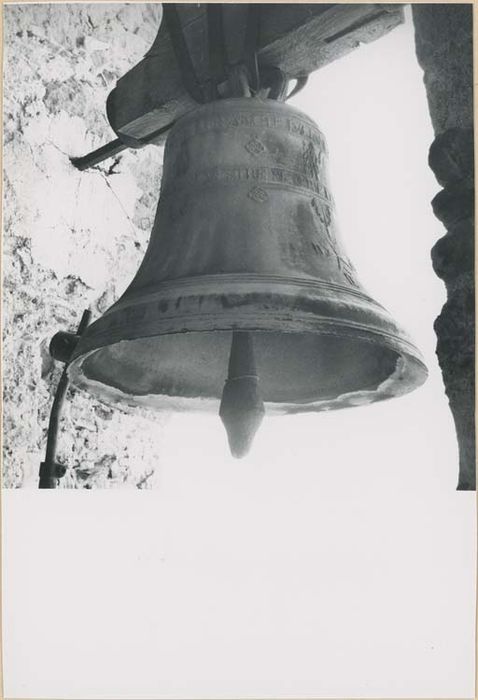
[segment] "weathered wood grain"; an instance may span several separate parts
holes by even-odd
[[[261,4],[261,18],[258,56],[261,65],[278,67],[292,78],[311,73],[366,43],[376,40],[403,22],[402,6],[389,4],[287,4]],[[141,145],[141,141],[150,139],[152,134],[166,127],[179,117],[194,108],[196,104],[184,89],[179,69],[164,21],[154,42],[144,59],[120,79],[108,99],[107,111],[110,122],[117,135],[131,145]],[[199,75],[204,76],[207,70],[207,31],[204,5],[181,5],[180,11],[186,39]],[[232,4],[226,7],[225,22],[231,63],[239,61],[241,57],[246,5]],[[161,142],[165,135],[160,135],[155,142]]]

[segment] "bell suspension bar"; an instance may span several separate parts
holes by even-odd
[[[229,64],[224,23],[224,6],[220,3],[207,4],[207,32],[209,67],[209,78],[202,83],[199,79],[185,37],[176,3],[164,3],[163,7],[164,17],[179,66],[184,87],[196,103],[202,104],[227,96],[259,96],[280,100],[287,100],[298,93],[307,83],[308,75],[295,78],[296,84],[293,90],[287,95],[287,88],[290,78],[279,69],[271,66],[259,66],[257,52],[260,24],[260,7],[253,2],[248,5],[243,55],[241,63],[234,65]],[[84,156],[69,158],[72,165],[80,171],[93,167],[129,148],[131,144],[119,137]],[[174,122],[160,129],[141,142],[142,146],[152,143],[173,126]],[[220,91],[225,87],[226,94]]]

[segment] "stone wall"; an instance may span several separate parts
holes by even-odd
[[[62,366],[51,359],[48,352],[49,339],[58,330],[74,330],[87,305],[96,319],[121,293],[133,277],[144,254],[159,196],[162,150],[153,146],[137,151],[128,151],[89,171],[79,172],[70,164],[69,156],[83,154],[114,138],[105,115],[105,100],[118,78],[143,57],[156,36],[162,10],[158,4],[11,4],[4,7],[4,308],[3,380],[4,384],[4,487],[36,486],[39,465],[43,457],[50,408]],[[109,409],[85,394],[72,390],[66,403],[59,441],[59,458],[69,469],[60,486],[86,488],[124,484],[145,488],[161,460],[161,433],[165,418],[155,417],[155,423],[146,417]]]
[[[456,427],[460,451],[460,468],[458,488],[464,490],[474,489],[476,484],[475,469],[476,462],[475,443],[475,300],[474,277],[474,176],[473,121],[473,39],[472,4],[454,5],[413,5],[417,57],[423,69],[431,117],[436,137],[430,149],[429,163],[442,189],[431,203],[435,213],[448,232],[436,243],[432,251],[432,259],[435,272],[445,282],[448,299],[435,325],[438,340],[437,353]]]

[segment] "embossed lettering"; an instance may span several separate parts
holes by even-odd
[[[287,117],[279,115],[264,113],[253,114],[246,112],[228,116],[212,115],[206,117],[200,117],[196,120],[185,125],[177,130],[173,130],[168,139],[169,146],[188,138],[215,130],[226,131],[241,128],[254,128],[276,130],[284,130],[291,134],[303,137],[312,142],[322,151],[326,151],[325,143],[319,130],[311,123],[303,121],[298,117]]]
[[[318,202],[316,210],[318,214],[324,208],[329,206],[330,198],[325,188],[321,186],[315,179],[296,171],[273,167],[247,167],[243,166],[223,167],[216,166],[188,174],[181,178],[176,178],[167,182],[163,180],[161,196],[166,196],[171,192],[176,193],[179,185],[183,186],[189,184],[193,186],[212,183],[222,183],[229,184],[252,181],[296,187],[314,193],[318,199],[323,199],[322,203]]]
[[[310,141],[304,145],[303,157],[304,169],[307,175],[317,180],[319,179],[319,158],[313,143]]]
[[[344,275],[348,282],[355,287],[358,288],[360,287],[356,278],[356,273],[354,268],[350,261],[343,256],[336,253],[337,264],[339,269]]]

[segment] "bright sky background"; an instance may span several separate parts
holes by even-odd
[[[444,285],[432,272],[429,250],[444,232],[428,204],[439,188],[427,166],[427,151],[433,137],[420,70],[415,59],[411,21],[384,38],[319,71],[293,103],[315,118],[329,143],[331,182],[345,246],[367,290],[404,325],[424,354],[430,373],[428,383],[411,395],[382,404],[323,414],[265,419],[250,456],[239,462],[229,457],[222,424],[215,416],[176,416],[169,422],[154,491],[57,492],[4,491],[4,648],[6,697],[120,698],[241,698],[474,697],[475,494],[456,492],[458,458],[455,434],[434,352],[433,322],[445,299]]]

